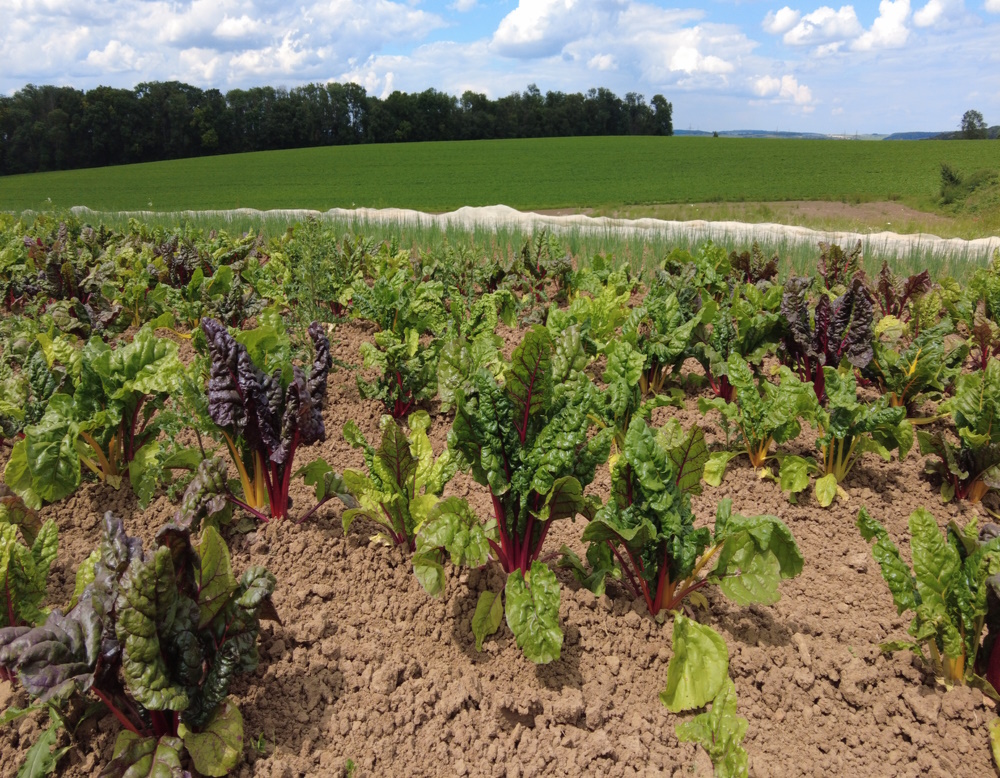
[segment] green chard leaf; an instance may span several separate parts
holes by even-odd
[[[737,715],[737,702],[735,685],[728,676],[722,688],[712,701],[710,711],[700,714],[690,721],[679,724],[675,727],[680,742],[694,742],[700,744],[708,753],[715,768],[715,778],[747,778],[749,757],[741,745],[748,727],[748,720]]]
[[[523,576],[519,569],[509,573],[505,589],[507,622],[515,636],[517,644],[523,651],[528,659],[538,664],[546,664],[559,658],[564,635],[559,626],[559,609],[560,587],[555,575],[543,562],[534,561],[528,574]]]
[[[711,628],[677,613],[674,618],[673,639],[673,655],[668,666],[666,689],[660,693],[660,701],[671,711],[675,713],[703,707],[719,694],[728,678],[729,653],[724,639]]]

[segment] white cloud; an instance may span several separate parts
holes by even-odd
[[[718,57],[712,55],[706,56],[700,53],[697,49],[690,47],[678,48],[671,58],[669,68],[673,71],[682,71],[688,74],[697,73],[720,74],[729,73],[734,69],[732,64]]]
[[[874,22],[872,28],[864,33],[853,43],[852,48],[862,51],[887,48],[900,48],[904,46],[909,36],[909,28],[907,24],[910,16],[910,0],[882,0],[879,5],[879,16]]]
[[[617,64],[615,59],[612,55],[606,54],[599,54],[592,57],[587,64],[590,69],[605,71],[613,70],[617,68]]]
[[[93,50],[89,52],[85,60],[86,64],[105,71],[120,72],[132,70],[136,67],[137,59],[136,51],[129,45],[117,40],[110,40],[103,50]]]
[[[993,13],[1000,13],[1000,0],[985,0],[984,7],[986,11]]]
[[[812,94],[810,88],[799,83],[793,75],[783,75],[780,79],[773,76],[766,75],[753,80],[752,87],[755,94],[761,97],[772,98],[778,101],[791,102],[798,106],[809,106],[813,101]]]
[[[618,16],[629,4],[628,0],[520,0],[518,7],[505,16],[501,21],[493,37],[492,49],[502,56],[513,57],[541,57],[556,55],[568,44],[613,26]]]
[[[785,33],[797,24],[801,18],[801,14],[798,10],[794,10],[786,6],[775,12],[768,12],[762,24],[764,30],[773,35],[779,35]]]
[[[290,31],[284,36],[279,44],[255,50],[246,51],[232,58],[229,64],[231,71],[249,73],[265,77],[274,76],[293,75],[303,67],[310,58],[310,52],[302,47],[294,37],[296,31]]]
[[[924,7],[914,13],[913,18],[914,25],[918,27],[934,27],[950,22],[964,14],[964,0],[929,0]]]
[[[478,4],[477,0],[456,0],[448,7],[459,12],[466,12],[476,8]]]
[[[236,39],[255,36],[266,30],[267,26],[265,22],[250,18],[246,13],[237,18],[232,17],[227,14],[216,26],[213,32],[214,37]]]
[[[214,83],[218,78],[223,66],[223,58],[210,49],[192,48],[183,50],[179,54],[180,73],[177,75],[177,79],[185,82]]]
[[[838,40],[852,39],[861,34],[863,29],[852,5],[846,5],[835,11],[826,5],[804,16],[783,35],[784,43],[794,46],[823,44]]]

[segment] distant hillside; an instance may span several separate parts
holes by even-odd
[[[939,132],[899,132],[886,136],[885,140],[921,140],[935,138],[943,134]]]
[[[718,131],[719,137],[766,138],[803,139],[828,139],[832,136],[824,134],[758,130],[729,130],[727,131]],[[678,136],[712,136],[712,132],[697,130],[679,130],[675,129],[674,134]]]
[[[962,139],[962,135],[961,131],[951,131],[934,135],[932,139],[941,140],[955,140]],[[989,139],[997,139],[1000,134],[1000,125],[987,128],[987,135]]]

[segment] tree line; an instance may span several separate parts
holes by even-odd
[[[141,83],[132,90],[102,86],[85,92],[71,87],[29,85],[10,96],[0,97],[0,175],[123,164],[230,153],[348,144],[598,135],[673,135],[672,105],[659,93],[647,104],[642,95],[630,92],[622,99],[604,87],[585,93],[542,92],[532,83],[525,91],[494,99],[468,90],[460,98],[432,89],[417,93],[394,92],[383,99],[368,95],[364,87],[353,83],[310,84],[289,89],[266,86],[220,92],[174,81]]]

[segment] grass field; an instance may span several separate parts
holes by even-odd
[[[939,192],[942,161],[961,172],[1000,168],[998,145],[990,142],[932,141],[911,142],[701,138],[603,137],[333,147],[223,156],[108,168],[0,177],[0,210],[48,209],[84,205],[103,211],[256,208],[404,207],[437,213],[468,205],[505,204],[521,210],[567,208],[603,209],[643,204],[802,200],[841,200],[850,202],[899,200],[918,207],[930,207]]]

